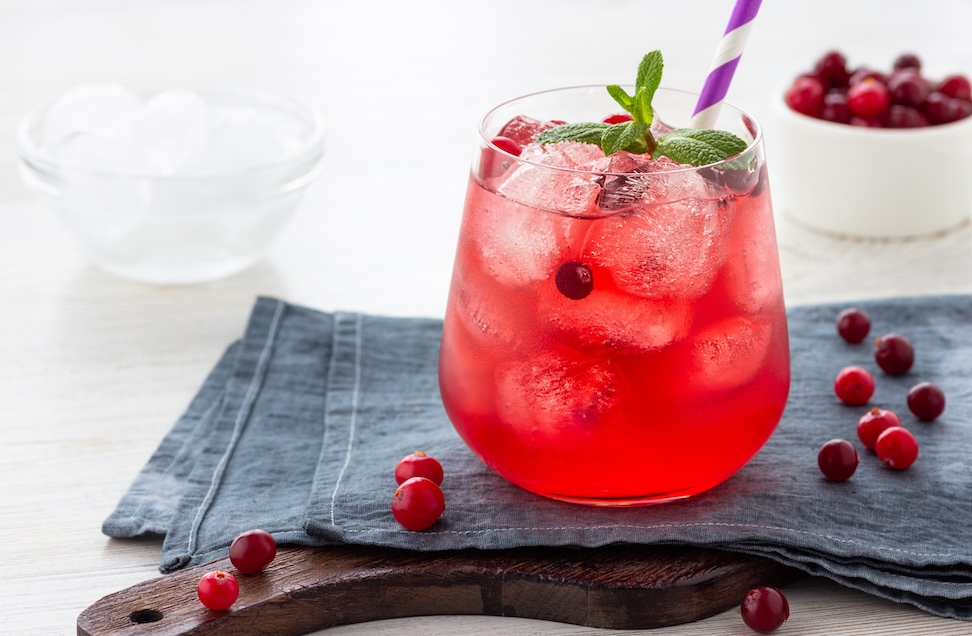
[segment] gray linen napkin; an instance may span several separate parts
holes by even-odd
[[[887,599],[909,603],[936,615],[972,619],[972,296],[942,296],[859,302],[874,320],[873,336],[898,330],[916,345],[916,365],[906,376],[890,377],[877,370],[868,342],[851,346],[837,337],[833,321],[844,304],[790,308],[792,392],[777,433],[748,465],[721,486],[694,498],[658,506],[623,509],[590,508],[548,500],[519,489],[492,473],[464,446],[445,416],[436,386],[440,320],[382,317],[353,313],[326,313],[268,298],[258,298],[242,340],[230,346],[200,390],[104,524],[103,531],[114,538],[164,533],[162,572],[226,556],[230,541],[243,530],[261,526],[283,542],[302,545],[349,543],[429,550],[547,545],[599,546],[611,543],[688,544],[761,555]],[[395,462],[417,448],[438,456],[445,468],[446,513],[431,529],[419,533],[403,530],[389,514]],[[918,460],[907,472],[888,469],[855,438],[856,419],[874,405],[893,409],[922,445]],[[854,441],[862,458],[851,480],[837,484],[824,479],[816,465],[818,447],[835,436]],[[832,392],[833,377],[849,363],[874,371],[878,389],[867,407],[841,405]],[[906,391],[921,379],[938,383],[948,396],[947,411],[934,423],[920,423],[905,407]]]

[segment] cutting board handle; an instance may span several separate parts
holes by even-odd
[[[262,573],[251,577],[238,574],[227,558],[155,578],[102,598],[79,615],[77,629],[78,636],[174,636],[186,634],[298,636],[333,626],[409,616],[438,615],[474,615],[513,616],[616,629],[644,629],[695,621],[737,606],[747,591],[758,585],[779,585],[798,576],[795,571],[760,557],[686,547],[618,545],[595,548],[532,548],[480,551],[417,552],[361,546],[336,546],[324,548],[281,548],[274,562]],[[237,574],[241,595],[229,611],[208,611],[195,595],[198,579],[214,568]]]

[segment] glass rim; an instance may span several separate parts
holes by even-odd
[[[516,162],[567,173],[591,174],[591,170],[552,166],[515,155],[492,143],[492,137],[486,133],[486,123],[495,114],[502,109],[511,105],[528,99],[555,93],[600,89],[607,96],[606,84],[585,84],[541,90],[508,99],[488,110],[479,120],[477,131],[481,144]],[[713,163],[697,166],[682,164],[677,168],[656,171],[655,174],[661,173],[670,174],[716,168],[721,165],[727,164],[753,151],[763,143],[763,129],[759,121],[746,111],[728,102],[723,102],[722,107],[731,109],[742,116],[744,120],[752,125],[751,133],[752,137],[744,150],[730,157]],[[679,95],[684,97],[697,98],[699,93],[661,86],[656,90],[660,92]],[[617,171],[595,171],[599,174],[619,176],[645,173]],[[634,86],[621,84],[623,88],[633,90]]]

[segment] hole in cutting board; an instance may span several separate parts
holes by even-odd
[[[131,613],[129,618],[132,623],[141,624],[156,622],[162,620],[163,614],[161,611],[152,609],[142,609]]]

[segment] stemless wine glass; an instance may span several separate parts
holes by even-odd
[[[518,156],[495,138],[501,134],[521,143],[558,122],[599,121],[618,110],[603,85],[547,91],[512,100],[490,111],[480,123],[480,142],[471,171],[444,324],[439,367],[440,388],[446,410],[459,435],[482,460],[504,478],[534,493],[562,500],[595,505],[639,505],[687,497],[712,488],[734,474],[756,454],[778,425],[790,389],[789,345],[777,246],[760,127],[749,115],[725,104],[714,127],[733,132],[749,144],[743,153],[719,163],[696,168],[623,152],[606,157],[598,146],[573,142],[525,147]],[[653,101],[655,135],[689,122],[696,95],[660,88]]]

